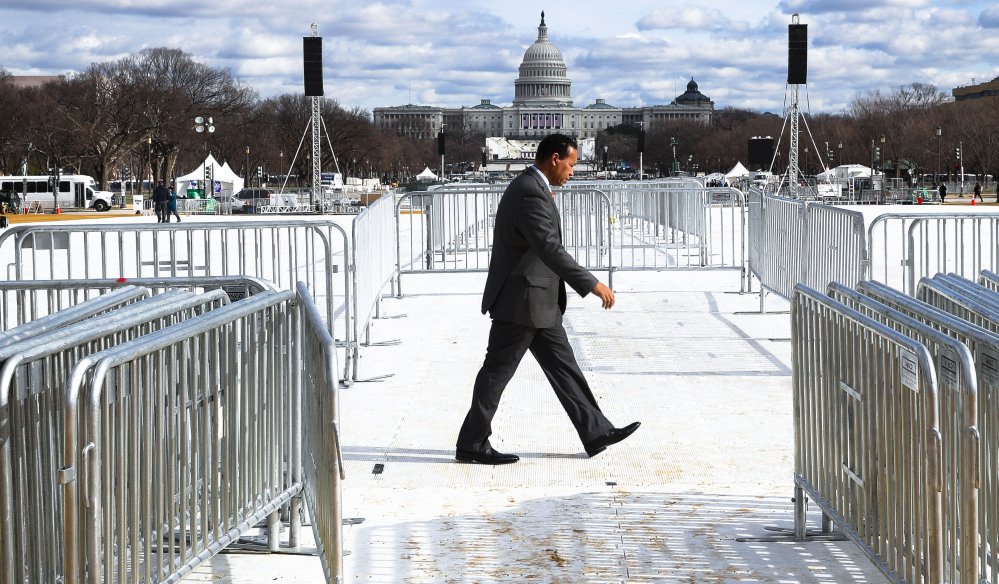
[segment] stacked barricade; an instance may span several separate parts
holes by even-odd
[[[277,289],[269,282],[255,278],[236,276],[217,276],[210,278],[193,277],[113,279],[33,280],[10,282],[0,281],[0,331],[29,323],[37,327],[47,315],[60,311],[59,320],[64,324],[68,309],[90,299],[99,297],[105,301],[115,297],[110,292],[138,286],[158,293],[168,289],[187,289],[204,292],[216,289],[223,290],[231,302],[263,291]]]
[[[176,581],[267,517],[271,548],[276,550],[278,510],[300,493],[302,486],[293,461],[300,459],[296,422],[299,395],[293,384],[291,349],[297,327],[292,292],[266,292],[87,357],[79,362],[70,376],[66,408],[64,501],[78,511],[66,517],[67,542],[65,558],[67,582],[128,582],[137,576],[146,581]],[[298,514],[291,516],[293,534],[297,531]]]
[[[336,347],[304,283],[297,284],[298,293],[260,290],[234,303],[220,285],[205,281],[197,286],[211,291],[169,290],[153,296],[150,289],[128,285],[0,333],[0,411],[5,419],[0,454],[0,578],[3,582],[54,583],[176,582],[266,517],[270,550],[278,550],[279,509],[290,505],[289,546],[298,546],[300,497],[304,487],[302,436],[309,446],[312,514],[324,522],[319,547],[330,551],[322,559],[327,574],[342,576],[340,535],[339,522],[342,463],[335,433]],[[331,480],[330,469],[340,470]]]
[[[332,220],[299,220],[276,221],[208,222],[154,225],[142,224],[106,224],[98,225],[42,224],[17,226],[0,234],[0,246],[13,245],[14,261],[7,278],[19,281],[92,278],[163,278],[225,276],[241,275],[273,282],[279,289],[292,290],[298,281],[305,281],[324,313],[331,331],[344,351],[344,379],[349,379],[350,361],[356,357],[357,345],[353,338],[351,269],[348,238],[345,230]],[[334,277],[342,277],[343,286],[334,289]]]
[[[835,283],[829,286],[830,299],[804,286],[797,287],[792,307],[793,314],[796,453],[796,536],[805,537],[802,491],[819,504],[825,518],[834,521],[891,577],[907,582],[999,583],[999,482],[995,452],[999,449],[999,276],[983,270],[979,284],[950,273],[920,279],[915,298],[879,282],[861,281],[854,290]]]
[[[0,559],[5,582],[55,582],[61,571],[62,551],[75,540],[62,529],[62,497],[58,485],[68,476],[58,446],[65,428],[65,382],[76,362],[90,354],[193,317],[203,311],[218,308],[228,300],[222,291],[199,295],[177,290],[151,297],[148,289],[128,287],[109,294],[109,298],[96,298],[82,303],[62,313],[55,313],[4,333],[0,353],[0,407],[7,421],[0,463],[2,509],[7,516],[0,523]],[[132,302],[121,303],[125,297],[132,297]]]

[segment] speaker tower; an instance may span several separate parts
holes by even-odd
[[[306,97],[320,97],[324,95],[322,70],[322,37],[313,36],[311,37],[303,37],[304,77],[304,89]]]
[[[792,24],[788,26],[789,41],[788,64],[788,72],[787,83],[794,85],[807,84],[807,24]]]

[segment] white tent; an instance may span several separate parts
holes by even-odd
[[[415,178],[419,181],[434,181],[438,179],[437,175],[430,170],[427,166],[425,170],[418,174]]]
[[[731,181],[731,180],[735,179],[736,180],[744,177],[750,174],[750,171],[740,162],[735,163],[736,164],[729,172],[725,174],[725,178]]]
[[[200,189],[205,177],[205,167],[211,167],[214,181],[214,187],[213,191],[215,196],[231,195],[243,189],[245,180],[236,175],[227,164],[220,165],[210,153],[203,163],[194,171],[186,175],[177,178],[175,186],[178,197],[187,198],[188,189],[194,190]]]
[[[816,175],[817,180],[824,182],[843,182],[856,177],[870,177],[872,172],[870,167],[857,164],[849,164],[836,167]]]

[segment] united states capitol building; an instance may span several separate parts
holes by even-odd
[[[692,78],[685,92],[668,104],[637,107],[618,107],[600,99],[585,107],[574,107],[571,90],[571,81],[561,51],[550,41],[543,11],[537,39],[525,52],[514,87],[514,98],[510,106],[499,106],[484,98],[476,106],[456,108],[410,105],[375,108],[373,114],[376,127],[418,138],[432,138],[443,128],[461,128],[485,133],[490,159],[533,158],[532,145],[548,134],[557,132],[574,136],[580,142],[580,158],[593,158],[593,142],[599,131],[622,124],[631,124],[648,129],[659,124],[685,120],[710,124],[714,110],[714,102],[699,91],[696,83]]]

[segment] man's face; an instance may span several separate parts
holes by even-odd
[[[553,164],[552,176],[547,177],[553,186],[560,186],[565,184],[573,174],[573,168],[577,162],[578,158],[578,154],[575,148],[569,147],[566,157],[561,157],[556,154],[552,156]]]

